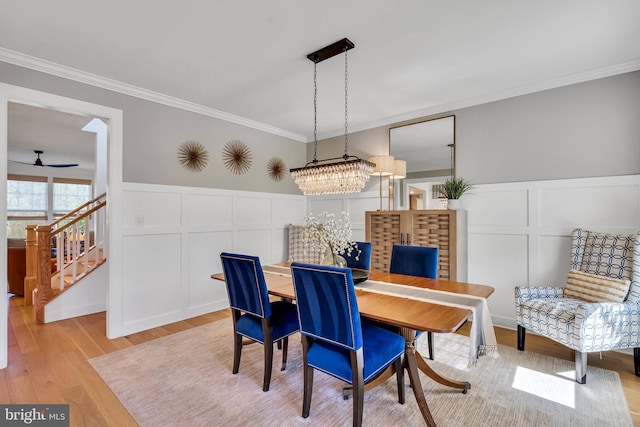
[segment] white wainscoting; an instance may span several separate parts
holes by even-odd
[[[348,213],[352,224],[353,239],[357,241],[365,241],[365,211],[375,211],[380,207],[379,191],[371,191],[353,194],[321,196],[313,196],[308,198],[307,208],[307,212],[317,215],[323,212],[328,212],[339,216],[343,211]]]
[[[471,195],[465,196],[462,201],[468,212],[468,282],[492,285],[496,291],[488,300],[494,323],[499,326],[515,328],[514,286],[564,286],[569,269],[570,237],[573,228],[583,228],[595,231],[622,233],[637,233],[640,229],[640,175],[625,176],[478,185]]]
[[[286,228],[289,223],[303,224],[306,197],[293,195],[140,184],[123,183],[122,278],[110,279],[110,286],[122,286],[122,334],[128,334],[228,307],[228,301],[224,284],[211,280],[210,275],[222,271],[219,255],[223,250],[258,255],[264,264],[286,261]]]

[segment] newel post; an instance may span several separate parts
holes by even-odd
[[[36,283],[35,311],[37,324],[44,324],[44,308],[47,302],[51,300],[53,296],[53,292],[51,288],[51,225],[41,225],[36,227],[36,244],[37,254]]]
[[[27,232],[26,239],[26,272],[24,280],[24,291],[25,305],[29,306],[33,304],[33,292],[36,287],[37,261],[36,232],[36,225],[27,225],[26,228]]]

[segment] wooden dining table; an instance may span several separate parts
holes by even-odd
[[[453,333],[464,324],[471,314],[471,310],[398,296],[379,293],[356,289],[356,293],[359,311],[362,317],[397,327],[405,339],[405,352],[404,365],[407,370],[413,392],[426,424],[431,427],[437,426],[429,409],[419,377],[418,370],[440,384],[467,392],[471,386],[469,382],[450,379],[438,374],[417,351],[414,344],[417,332]],[[492,286],[395,274],[371,270],[369,280],[486,298],[495,291]],[[268,291],[271,295],[289,300],[296,300],[291,276],[286,274],[270,272],[266,266],[264,273]],[[367,386],[367,390],[389,379],[395,372],[392,365],[387,371]],[[224,280],[224,275],[220,273],[211,275],[212,279]],[[277,267],[289,267],[289,263],[281,263]]]

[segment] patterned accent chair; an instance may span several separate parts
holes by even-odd
[[[319,251],[312,248],[312,245],[303,241],[303,234],[304,226],[300,225],[288,224],[288,262],[298,262],[320,264],[324,256],[324,250]]]
[[[565,287],[515,287],[516,314],[518,329],[518,350],[524,351],[526,329],[560,343],[575,350],[576,381],[581,384],[586,383],[587,353],[629,348],[634,348],[634,364],[635,374],[640,376],[640,234],[622,235],[593,232],[577,228],[572,234],[571,251],[571,269],[594,275],[612,279],[625,279],[630,281],[630,287],[627,295],[622,302],[588,302],[584,300],[565,296]]]
[[[270,302],[262,268],[258,257],[223,252],[220,256],[222,263],[232,315],[234,334],[234,347],[233,374],[238,374],[243,344],[243,337],[262,344],[264,348],[264,364],[263,391],[269,391],[273,357],[273,342],[282,343],[282,370],[286,369],[288,342],[288,336],[299,331],[299,327],[296,309],[294,304],[283,301]]]
[[[404,405],[404,375],[402,363],[405,346],[405,340],[401,335],[360,318],[351,270],[344,268],[293,263],[291,267],[302,340],[303,354],[303,380],[304,384],[302,418],[308,418],[310,411],[314,370],[318,370],[343,381],[353,386],[353,426],[362,426],[364,395],[364,386],[379,377],[392,363],[395,367],[399,402]]]

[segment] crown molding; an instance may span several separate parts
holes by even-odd
[[[533,84],[459,100],[430,107],[357,125],[349,125],[350,133],[362,131],[385,126],[390,126],[403,122],[451,111],[515,97],[599,79],[640,70],[640,59],[634,59],[620,64],[571,75],[560,78]],[[319,140],[339,136],[345,134],[338,130],[317,135]]]
[[[259,122],[187,101],[97,75],[11,50],[0,47],[0,60],[15,65],[82,83],[172,107],[211,117],[301,142],[308,142],[308,137]]]
[[[161,104],[211,117],[304,143],[312,142],[313,138],[242,117],[159,93],[58,64],[42,59],[0,47],[0,60],[9,63],[67,79]],[[350,133],[362,131],[426,117],[442,113],[542,91],[640,70],[640,58],[623,63],[533,84],[459,100],[356,125],[349,125]],[[341,129],[317,135],[319,140],[343,135]]]

